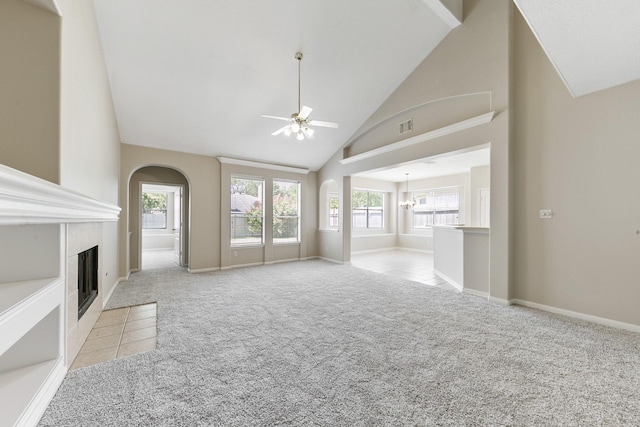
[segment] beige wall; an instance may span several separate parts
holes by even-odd
[[[570,95],[524,21],[517,12],[515,19],[514,107],[515,249],[515,297],[527,301],[633,324],[640,325],[640,281],[640,200],[638,196],[640,145],[640,81],[573,99]],[[539,219],[539,209],[552,209],[555,215],[549,220]]]
[[[121,153],[120,186],[121,225],[119,235],[120,276],[128,276],[131,268],[128,261],[130,252],[128,233],[137,233],[130,223],[129,188],[130,179],[135,171],[145,166],[162,166],[177,170],[185,176],[189,184],[190,195],[189,204],[189,217],[190,239],[188,247],[189,257],[189,270],[194,271],[220,268],[220,165],[217,159],[211,157],[150,148],[126,144],[122,144]]]
[[[249,265],[304,259],[317,256],[318,202],[318,190],[317,175],[314,171],[308,174],[223,163],[221,169],[220,193],[221,231],[220,251],[221,255],[220,264],[222,268],[228,268],[236,266]],[[265,180],[264,221],[264,246],[231,246],[230,195],[231,175],[261,178]],[[299,244],[274,244],[271,227],[273,218],[271,197],[274,179],[282,179],[300,182],[301,225],[300,240]]]
[[[2,0],[0,4],[0,113],[0,162],[7,165],[74,190],[91,197],[114,204],[118,202],[119,152],[120,141],[92,3],[58,0],[57,4],[63,17],[19,0]],[[102,229],[101,256],[104,294],[109,294],[118,280],[117,223],[106,223]]]
[[[457,113],[458,109],[449,107],[450,101],[429,102],[465,94],[491,93],[491,108],[498,112],[492,122],[382,155],[343,165],[338,162],[344,156],[341,149],[319,172],[320,183],[332,178],[339,183],[343,205],[343,216],[348,218],[350,207],[347,202],[351,188],[343,185],[343,178],[359,172],[397,164],[457,150],[465,150],[478,145],[491,143],[491,287],[491,297],[505,301],[509,300],[510,253],[509,240],[510,215],[509,136],[509,63],[510,17],[514,6],[507,0],[480,1],[468,0],[464,3],[465,17],[464,24],[452,31],[428,57],[363,125],[356,135],[367,134],[347,150],[346,156],[393,142],[384,138],[392,133],[390,129],[397,129],[397,120],[385,120],[389,117],[404,118],[401,112],[411,108],[415,126],[422,131],[467,118]],[[345,223],[345,230],[335,233],[322,233],[320,248],[321,256],[339,261],[349,261],[350,231]],[[475,115],[489,111],[489,96],[485,95],[481,104],[477,94],[456,100],[455,105],[468,103],[467,107],[460,109],[469,115]],[[438,105],[446,105],[445,114],[432,123],[426,120]]]
[[[316,173],[302,174],[252,167],[220,163],[218,158],[122,144],[120,194],[123,221],[120,231],[120,265],[121,275],[125,276],[137,267],[138,208],[132,208],[139,196],[129,190],[130,185],[136,191],[138,181],[161,182],[170,178],[165,174],[149,173],[160,169],[154,166],[174,169],[184,175],[189,185],[189,218],[190,240],[188,245],[189,271],[197,272],[250,264],[258,264],[313,257],[317,255],[317,186]],[[268,182],[273,179],[284,179],[299,180],[301,184],[302,237],[300,245],[273,245],[269,238],[269,230],[265,233],[267,238],[264,246],[248,248],[230,248],[230,178],[233,174],[262,177]],[[265,224],[270,224],[269,204],[265,203],[266,217]],[[155,167],[141,171],[145,173],[133,175],[136,171],[149,166]],[[266,193],[270,195],[271,187],[267,186]],[[168,183],[176,183],[173,179]]]
[[[59,16],[19,0],[1,0],[0,8],[0,163],[58,184],[60,177],[59,161],[60,155],[60,42],[61,20]]]

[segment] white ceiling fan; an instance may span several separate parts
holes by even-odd
[[[283,133],[288,137],[292,134],[296,134],[297,139],[301,141],[304,140],[305,136],[309,139],[313,138],[314,131],[309,125],[322,127],[337,128],[339,124],[332,122],[314,120],[310,120],[309,116],[313,109],[305,105],[301,107],[300,100],[300,63],[303,57],[302,52],[297,52],[294,59],[298,60],[298,112],[291,114],[291,118],[267,115],[262,115],[261,117],[287,121],[290,123],[272,133],[274,136]]]

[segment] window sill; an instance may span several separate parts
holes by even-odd
[[[247,243],[245,244],[232,244],[229,246],[233,249],[241,249],[258,248],[262,248],[266,245],[265,244]]]
[[[396,236],[396,234],[394,233],[365,233],[361,234],[352,234],[352,238],[366,238],[385,237]]]
[[[318,230],[319,232],[330,233],[336,233],[340,232],[340,229],[338,228],[319,228]]]
[[[281,242],[275,242],[274,240],[273,245],[274,246],[298,246],[302,243],[300,241],[296,241],[286,242],[285,241]]]

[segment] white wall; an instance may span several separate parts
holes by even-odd
[[[482,166],[480,167],[471,168],[470,173],[469,205],[468,203],[469,211],[469,215],[467,218],[466,224],[472,226],[479,226],[480,194],[480,189],[490,188],[490,166]]]
[[[62,15],[61,48],[60,113],[60,184],[88,196],[118,205],[118,188],[120,153],[120,139],[107,75],[92,1],[58,0],[57,4]],[[117,224],[104,225],[101,252],[102,262],[103,286],[105,294],[109,294],[118,279],[118,233]]]

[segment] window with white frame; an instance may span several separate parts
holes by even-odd
[[[412,228],[426,228],[435,225],[444,225],[459,224],[460,220],[460,199],[461,187],[451,187],[447,188],[430,189],[413,192],[411,197],[417,202],[413,209],[413,219]]]
[[[328,228],[339,228],[339,198],[337,193],[328,193],[328,216],[329,214],[328,221]]]
[[[167,229],[167,192],[143,192],[142,195],[142,224],[141,222],[142,229]]]
[[[352,195],[352,224],[354,229],[380,229],[384,227],[384,193],[380,192],[364,190],[353,190]]]
[[[273,180],[273,242],[278,243],[299,242],[300,208],[299,197],[300,187],[300,183],[296,181],[278,180]]]
[[[263,243],[263,236],[264,210],[263,206],[264,184],[264,180],[260,178],[254,178],[236,177],[232,176],[230,189],[231,205],[231,245],[259,245]]]

